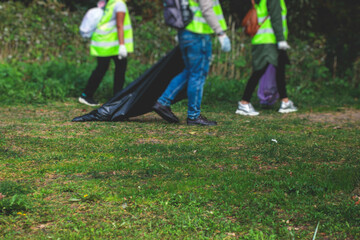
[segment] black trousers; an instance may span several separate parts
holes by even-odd
[[[278,66],[276,68],[276,79],[277,87],[280,97],[280,99],[287,98],[286,86],[285,77],[285,66],[290,63],[289,59],[285,50],[279,50]],[[261,77],[262,77],[266,70],[268,66],[268,63],[265,67],[257,71],[254,71],[251,76],[247,83],[242,100],[249,102],[255,89],[258,84]]]
[[[109,57],[97,57],[97,66],[93,72],[92,73],[89,79],[85,89],[84,92],[88,97],[92,97],[99,86],[105,74],[108,69],[110,62],[112,58],[115,64],[114,83],[113,90],[114,94],[121,90],[122,90],[125,80],[125,74],[127,66],[127,58],[125,58],[120,60],[119,61],[118,56],[113,56]]]

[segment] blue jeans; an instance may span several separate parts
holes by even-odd
[[[200,115],[200,110],[203,93],[203,88],[207,75],[209,71],[212,51],[211,36],[204,34],[198,34],[190,32],[186,30],[180,30],[178,33],[179,45],[182,53],[182,57],[184,61],[185,67],[184,71],[177,75],[169,84],[167,88],[158,100],[159,103],[165,106],[170,106],[179,92],[187,86],[188,106],[188,119],[197,119]]]

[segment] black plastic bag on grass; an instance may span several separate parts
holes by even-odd
[[[137,79],[131,83],[98,109],[82,116],[77,117],[72,120],[74,122],[99,121],[122,121],[132,117],[134,117],[142,115],[152,111],[152,107],[164,91],[172,79],[181,72],[183,71],[184,65],[179,46],[177,46],[155,64]],[[186,87],[179,95],[176,100],[177,101],[186,98]]]

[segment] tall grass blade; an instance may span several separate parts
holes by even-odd
[[[316,238],[317,233],[320,221],[319,221],[315,230],[315,232],[312,240],[315,240]]]

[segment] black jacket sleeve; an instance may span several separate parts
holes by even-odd
[[[285,41],[284,32],[283,34],[282,15],[282,9],[280,4],[280,0],[267,0],[267,5],[268,11],[273,29],[278,43],[280,41]]]

